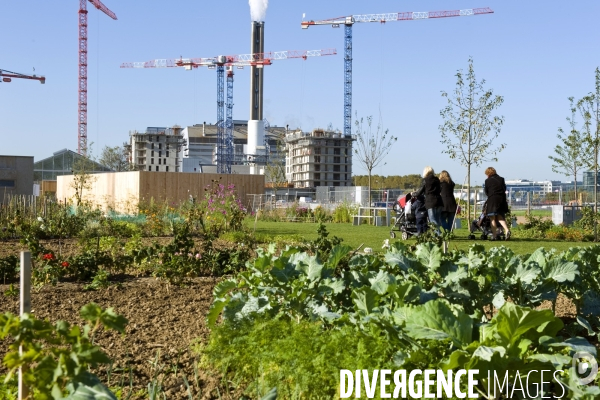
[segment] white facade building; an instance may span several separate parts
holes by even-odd
[[[542,181],[532,181],[524,179],[519,179],[515,180],[505,180],[506,187],[512,189],[512,191],[517,190],[521,188],[526,191],[529,187],[529,191],[533,190],[533,189],[542,191],[544,193],[553,193],[553,181],[546,180]]]

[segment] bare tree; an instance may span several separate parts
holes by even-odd
[[[598,201],[597,197],[598,193],[598,183],[597,179],[598,173],[598,158],[600,150],[600,69],[597,67],[595,71],[595,91],[589,94],[577,102],[577,107],[581,114],[584,122],[583,126],[585,143],[589,146],[588,151],[590,158],[589,166],[594,169],[594,213],[598,212],[597,207]],[[597,222],[597,218],[594,218],[594,240],[598,242]]]
[[[442,137],[441,142],[448,147],[443,152],[448,154],[451,159],[458,159],[462,165],[467,168],[467,199],[470,199],[471,187],[471,166],[480,166],[483,161],[497,161],[496,155],[505,148],[506,144],[501,144],[497,147],[492,147],[499,134],[505,117],[493,115],[494,111],[501,106],[504,101],[502,96],[494,95],[492,90],[484,89],[485,80],[477,82],[473,66],[473,60],[469,57],[469,68],[466,77],[461,69],[456,72],[457,82],[452,96],[442,90],[442,96],[447,98],[448,104],[440,113],[445,122],[439,127]],[[467,201],[467,215],[470,215],[470,201]]]
[[[578,200],[577,187],[577,174],[582,168],[590,164],[591,159],[585,145],[586,141],[584,136],[581,132],[577,130],[576,117],[577,108],[573,97],[569,98],[570,103],[571,117],[566,117],[571,129],[569,133],[566,137],[563,129],[559,127],[559,133],[557,136],[561,143],[554,148],[555,155],[548,156],[553,162],[552,168],[553,172],[569,176],[573,176],[574,182],[574,190],[575,200]]]
[[[368,173],[369,207],[371,204],[371,182],[372,170],[379,165],[390,151],[394,142],[397,141],[397,137],[389,134],[389,130],[382,127],[381,114],[377,125],[374,130],[372,116],[366,117],[366,126],[365,128],[363,117],[359,119],[356,113],[355,128],[355,132],[357,140],[356,147],[354,151],[360,164],[362,164]]]

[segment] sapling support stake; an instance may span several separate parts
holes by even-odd
[[[20,314],[21,319],[25,313],[29,313],[31,310],[31,253],[27,251],[22,251],[20,254]],[[22,367],[19,368],[18,383],[18,400],[25,400],[29,395],[29,389],[24,382],[24,372]],[[19,356],[23,357],[23,350],[21,345],[19,348]]]
[[[465,178],[461,187],[461,190],[459,198],[459,205],[460,203],[460,199],[462,199],[463,191],[465,184],[466,184],[467,176],[465,176]],[[455,228],[454,227],[458,211],[458,206],[455,211],[454,217],[452,222],[451,231]],[[471,199],[467,199],[468,202]],[[469,224],[469,221],[467,221],[467,224]]]

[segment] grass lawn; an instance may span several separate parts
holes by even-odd
[[[492,242],[485,240],[468,240],[468,230],[463,222],[463,228],[455,231],[455,239],[450,242],[450,249],[458,249],[467,250],[473,243],[483,244],[486,248],[497,247],[503,245],[510,248],[517,254],[529,254],[541,247],[549,249],[554,248],[560,251],[576,246],[591,246],[592,242],[575,242],[513,238],[509,241],[497,242]],[[361,244],[365,247],[371,247],[375,251],[381,251],[384,240],[399,241],[399,231],[395,240],[390,238],[390,227],[378,227],[367,225],[354,226],[350,224],[343,224],[327,223],[326,227],[330,235],[342,238],[344,243],[356,248]],[[316,232],[318,224],[314,223],[282,222],[268,222],[258,221],[256,225],[256,232],[263,235],[276,236],[283,236],[298,235],[308,240],[314,240],[317,236]],[[247,219],[247,226],[252,230],[255,222]],[[411,238],[406,243],[415,243],[415,239]]]
[[[538,217],[551,217],[552,215],[552,210],[550,209],[532,209],[531,211],[531,215]],[[512,210],[511,212],[513,216],[524,216],[527,214],[527,210]]]

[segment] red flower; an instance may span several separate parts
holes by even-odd
[[[66,267],[65,268],[69,266],[69,263],[65,261],[61,263],[62,267]]]
[[[44,254],[43,257],[44,260],[52,260],[54,257],[55,256],[51,253],[46,253],[48,254]]]

